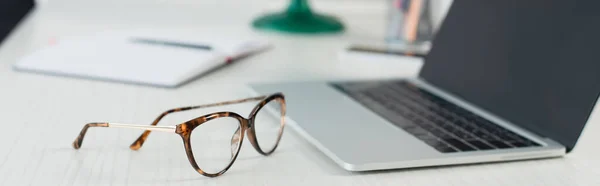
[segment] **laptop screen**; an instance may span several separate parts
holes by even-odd
[[[34,5],[34,0],[0,0],[0,46],[3,41],[19,22],[30,10]]]
[[[496,1],[455,1],[434,41],[433,46],[425,61],[420,77],[432,84],[513,123],[538,134],[552,139],[566,146],[568,152],[573,148],[584,127],[600,93],[600,11],[596,11],[600,5],[600,1],[569,1],[547,0],[541,1],[500,0]]]

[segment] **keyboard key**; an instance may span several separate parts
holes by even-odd
[[[459,140],[455,139],[448,139],[444,141],[448,142],[451,145],[457,148],[461,151],[472,151],[476,150],[476,149],[464,143]]]
[[[519,147],[529,147],[542,146],[534,142],[530,141],[522,142],[524,141],[511,141],[513,142],[509,142],[512,146]]]
[[[447,133],[442,130],[438,128],[434,128],[431,132],[440,138],[444,140],[447,139],[454,139],[454,137],[448,133]]]
[[[453,129],[454,131],[455,129],[456,128],[451,125],[446,124],[442,124],[438,123],[438,127],[439,126],[442,128],[446,131],[450,133],[453,133]]]
[[[513,138],[516,138],[517,140],[518,141],[523,142],[527,144],[530,144],[532,146],[540,146],[540,145],[528,139],[518,135],[519,134],[514,134]]]
[[[495,131],[491,133],[495,135],[496,136],[497,136],[501,139],[507,141],[522,141],[518,138],[514,137],[514,135],[510,134],[513,132],[501,131]]]
[[[408,132],[412,132],[412,134],[418,138],[423,139],[428,138],[429,136],[429,132],[419,127],[415,127],[415,130],[410,131]]]
[[[457,150],[451,147],[446,145],[447,146],[437,146],[439,147],[433,146],[436,150],[437,150],[441,152],[447,153],[454,152],[458,152]]]
[[[406,119],[414,121],[416,117],[417,116],[411,113],[409,113],[405,115]]]
[[[464,126],[463,129],[470,132],[470,133],[475,134],[474,132],[478,130],[478,127],[473,126],[473,125],[468,124]]]
[[[440,131],[437,129],[438,128],[434,126],[429,124],[424,124],[426,123],[420,122],[421,123],[415,122],[419,125],[428,131],[430,131],[435,134],[439,134]]]
[[[519,147],[527,147],[531,145],[521,142],[509,142],[512,146]]]
[[[486,144],[487,143],[482,142],[477,140],[478,141],[468,141],[466,142],[472,145],[481,150],[486,150],[493,149],[495,148],[491,146]]]
[[[479,129],[477,129],[471,132],[476,136],[477,136],[485,141],[497,140],[497,138],[492,135],[485,132]]]
[[[454,152],[458,151],[449,146],[445,143],[441,141],[440,141],[433,136],[431,136],[431,135],[427,137],[421,136],[425,138],[419,138],[427,144],[441,152]]]
[[[470,134],[462,132],[456,132],[455,135],[459,138],[466,141],[478,140],[477,137],[474,136]]]
[[[442,146],[446,145],[446,144],[440,141],[434,136],[428,133],[417,136],[417,137],[428,144],[432,146]]]
[[[512,147],[500,141],[494,140],[487,140],[485,141],[493,145],[498,148],[503,149],[507,148],[511,148]]]
[[[426,118],[431,121],[433,121],[439,119],[435,116],[431,114],[427,114],[429,115],[426,115]]]
[[[458,119],[451,119],[450,122],[462,128],[467,129],[472,128],[470,129],[474,129],[476,128],[472,126],[468,123],[462,121]],[[469,130],[467,131],[471,131],[473,130]]]

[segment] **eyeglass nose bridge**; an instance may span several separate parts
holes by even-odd
[[[231,151],[231,157],[234,157],[239,147],[239,146],[242,142],[240,138],[241,138],[241,129],[239,126],[234,133],[231,138],[231,147],[230,145]]]
[[[245,136],[250,137],[251,144],[252,142],[253,144],[252,140],[254,139],[250,133],[252,133],[250,131],[252,127],[252,122],[248,119],[242,119],[241,121],[241,125],[239,126],[238,127],[233,134],[230,141],[231,149],[231,156],[234,157],[238,149],[241,144],[243,139],[240,139],[242,135],[242,132],[246,132]],[[245,127],[245,130],[242,130],[242,127]]]

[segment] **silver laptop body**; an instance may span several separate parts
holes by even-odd
[[[417,167],[460,164],[504,161],[556,157],[565,155],[565,147],[551,139],[540,137],[454,96],[434,87],[419,79],[408,79],[406,80],[430,92],[520,135],[542,145],[535,147],[516,148],[450,153],[442,153],[360,104],[344,93],[332,87],[329,83],[321,82],[313,82],[251,85],[256,94],[266,94],[274,92],[283,92],[286,97],[288,114],[286,120],[287,124],[344,169],[352,171],[359,171]]]

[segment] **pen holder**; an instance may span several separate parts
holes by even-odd
[[[388,43],[398,43],[412,45],[427,44],[432,40],[434,33],[434,29],[431,17],[430,5],[432,2],[428,0],[389,0],[388,3],[389,10],[387,34],[386,39]]]

